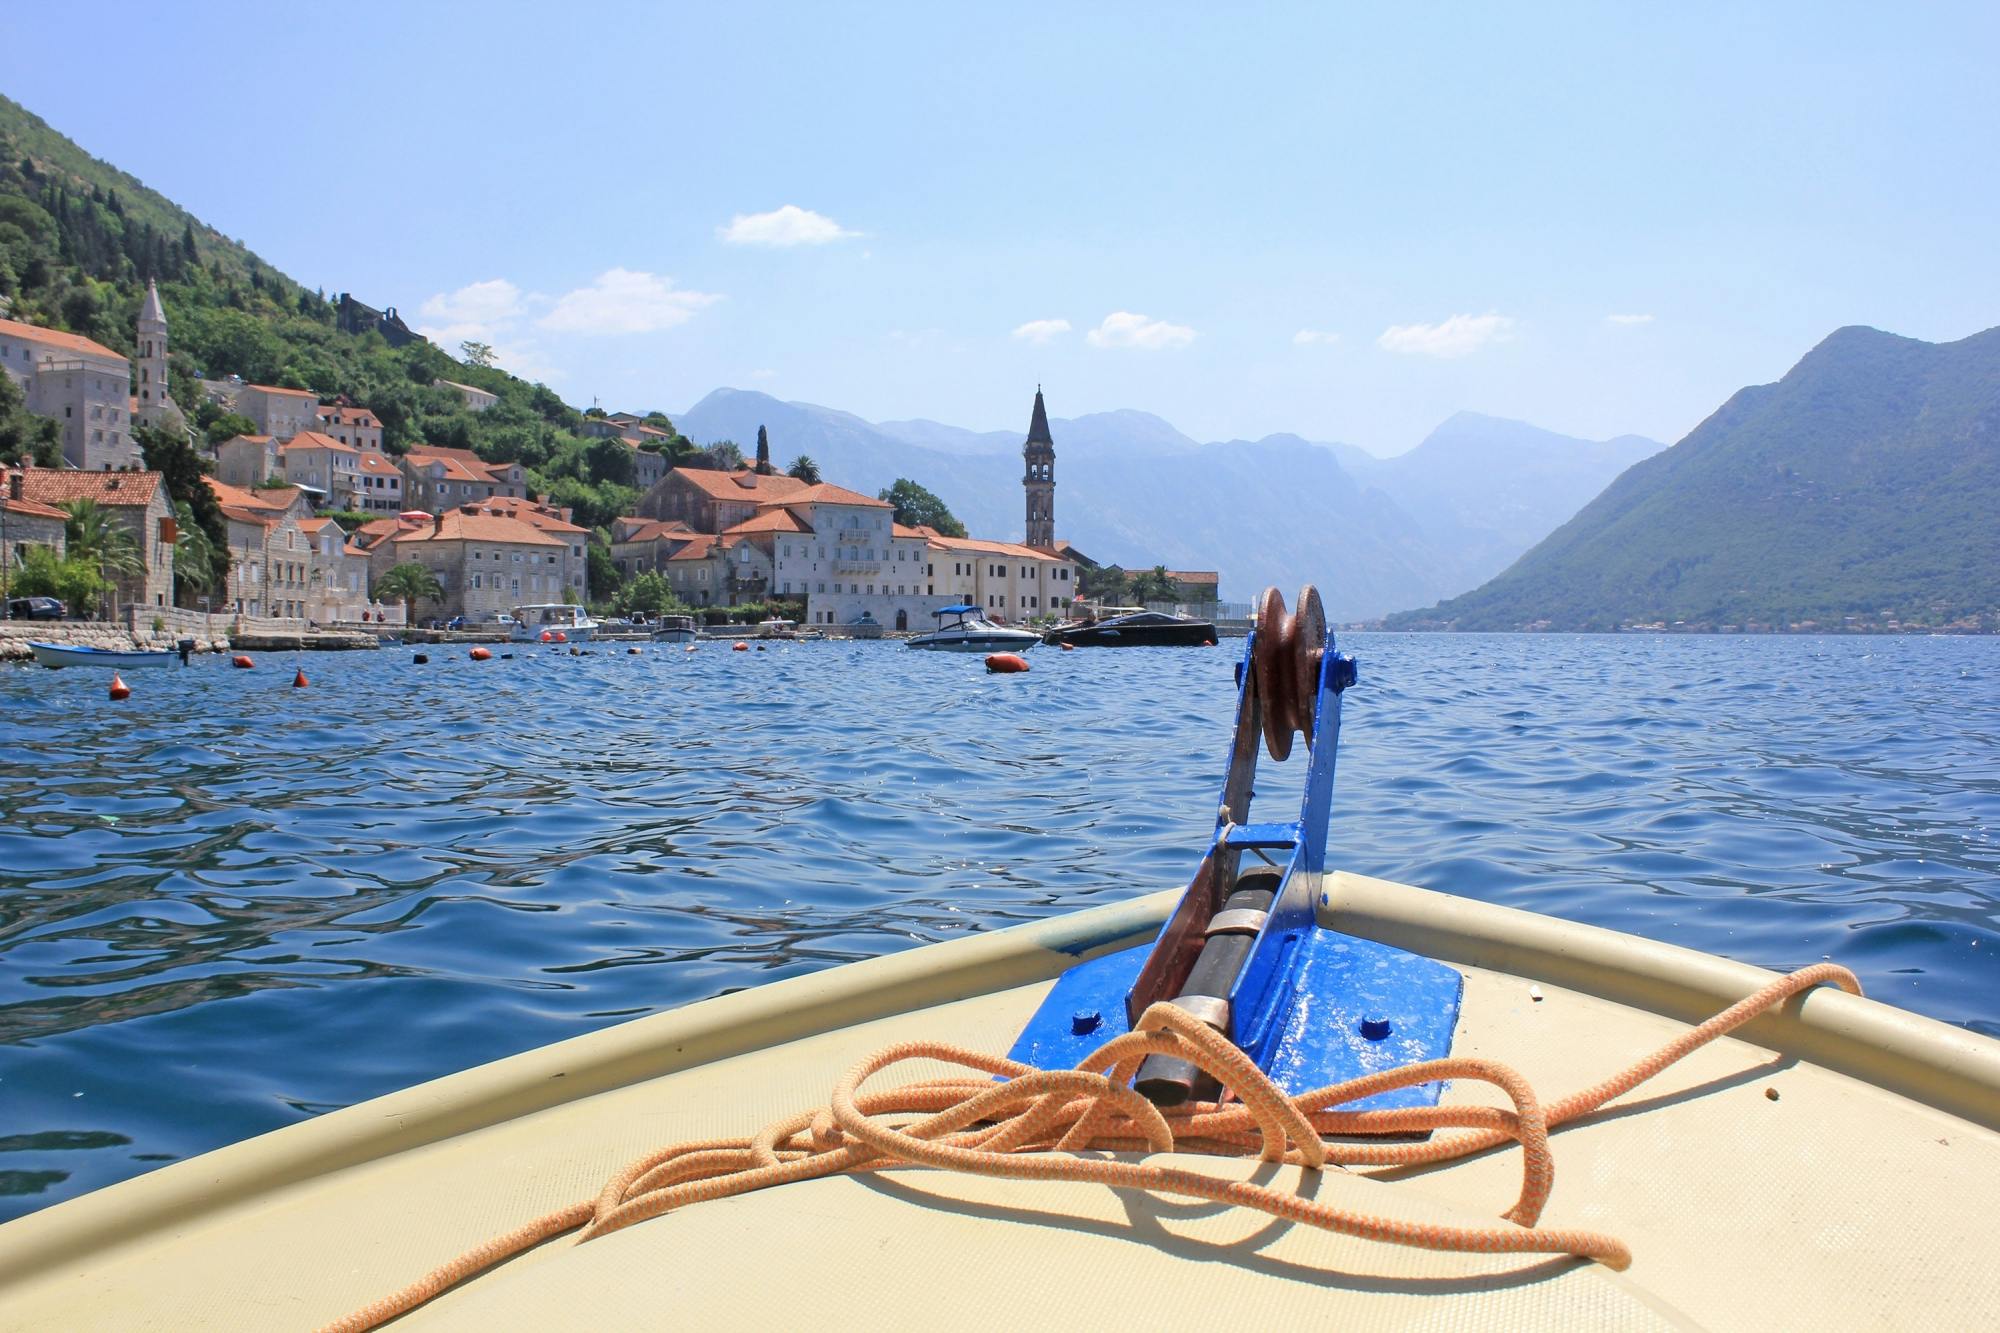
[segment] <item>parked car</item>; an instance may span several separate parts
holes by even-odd
[[[10,599],[6,605],[9,619],[26,620],[59,620],[67,618],[68,612],[66,605],[58,599],[44,595]]]

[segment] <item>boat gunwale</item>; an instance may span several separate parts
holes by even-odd
[[[1173,890],[871,959],[698,1002],[497,1060],[254,1137],[57,1204],[0,1227],[0,1289],[169,1226],[182,1227],[278,1189],[672,1073],[908,1011],[1047,980],[1082,959],[1152,939],[1180,895]],[[1327,877],[1323,924],[1437,959],[1555,985],[1672,1019],[1695,1022],[1759,989],[1776,975],[1764,969],[1612,930],[1337,871]],[[1991,1130],[2000,1130],[2000,1041],[1824,986],[1808,992],[1732,1034],[1740,1040],[1818,1065]]]

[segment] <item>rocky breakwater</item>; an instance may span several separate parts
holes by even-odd
[[[76,621],[0,621],[0,661],[31,661],[30,641],[120,651],[174,647],[178,640],[169,633],[132,633],[112,622]],[[226,639],[197,634],[195,638],[197,652],[224,652],[231,646]]]

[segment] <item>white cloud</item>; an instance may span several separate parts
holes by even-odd
[[[1341,337],[1339,333],[1302,328],[1293,335],[1292,341],[1294,345],[1301,346],[1331,344],[1339,342]]]
[[[1098,327],[1087,333],[1087,340],[1093,346],[1103,348],[1136,348],[1144,350],[1161,350],[1186,346],[1197,336],[1193,328],[1152,319],[1144,315],[1121,311],[1107,315]]]
[[[505,279],[496,278],[466,285],[452,292],[440,292],[426,299],[419,308],[418,333],[454,353],[460,343],[468,340],[491,342],[523,313],[523,297],[519,288]]]
[[[750,371],[749,377],[758,380],[768,380],[776,377],[776,370],[768,368],[761,368]]]
[[[1072,327],[1065,318],[1033,320],[1022,324],[1014,329],[1011,336],[1016,339],[1026,340],[1038,344],[1046,343],[1056,336],[1070,332]]]
[[[1456,314],[1437,324],[1416,324],[1391,326],[1378,337],[1378,345],[1392,352],[1446,359],[1464,357],[1494,342],[1504,341],[1511,336],[1515,320],[1494,312],[1482,315]]]
[[[690,320],[695,312],[721,299],[720,295],[677,289],[670,277],[616,268],[599,275],[595,282],[561,296],[538,322],[540,328],[556,332],[604,335],[649,333],[671,328]]]
[[[1615,326],[1636,326],[1649,324],[1653,322],[1655,317],[1651,314],[1611,314],[1606,316],[1606,322]]]
[[[845,229],[832,219],[818,213],[788,204],[769,212],[754,214],[736,214],[728,225],[717,228],[717,235],[726,243],[775,247],[824,244],[857,236],[861,233]]]

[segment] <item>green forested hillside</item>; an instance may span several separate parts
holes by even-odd
[[[250,382],[311,389],[323,397],[345,394],[381,417],[386,447],[399,453],[415,442],[469,448],[494,461],[523,461],[536,488],[577,509],[580,522],[600,526],[636,503],[629,451],[616,441],[593,441],[576,433],[581,417],[548,389],[491,368],[468,365],[425,341],[393,349],[375,332],[352,336],[337,329],[333,306],[137,180],[88,154],[22,107],[0,96],[0,295],[12,303],[11,317],[86,335],[128,355],[132,352],[136,314],[149,277],[158,280],[169,322],[174,395],[200,428],[226,434],[233,425],[191,391],[194,379],[238,375]],[[428,387],[441,376],[498,393],[500,404],[482,414],[468,412],[454,392]]]
[[[1632,467],[1572,519],[1487,585],[1428,610],[1401,613],[1387,622],[1397,628],[1596,630],[1648,624],[1751,628],[2000,627],[2000,327],[1942,346],[1852,326],[1833,333],[1777,383],[1744,389],[1676,446]]]

